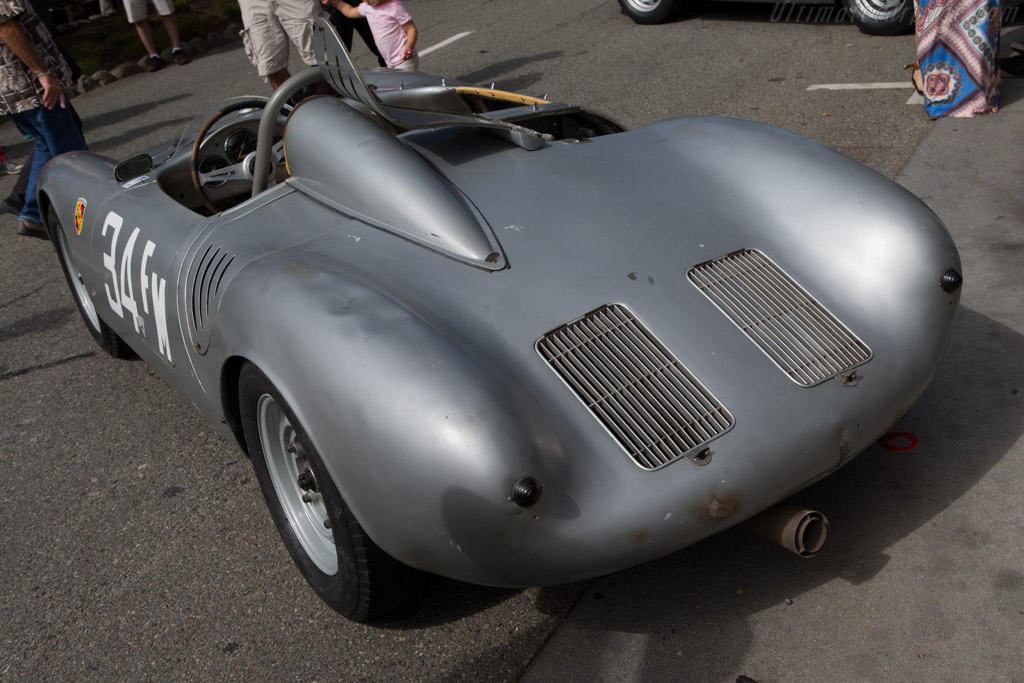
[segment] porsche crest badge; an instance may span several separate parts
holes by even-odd
[[[80,235],[81,234],[85,209],[87,205],[87,201],[83,198],[79,198],[76,204],[74,221],[75,223],[76,234]]]

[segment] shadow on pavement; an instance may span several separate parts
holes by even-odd
[[[191,120],[191,117],[182,117],[174,119],[166,120],[125,130],[120,130],[117,135],[101,138],[94,134],[90,135],[88,131],[86,138],[90,151],[103,154],[110,150],[114,150],[127,143],[163,129],[168,126],[182,127]],[[139,149],[140,153],[147,150]]]
[[[83,118],[83,126],[87,131],[115,124],[139,116],[148,116],[157,108],[163,105],[179,102],[192,96],[191,94],[184,94],[153,101],[109,111],[99,114]]]
[[[475,71],[459,75],[456,79],[472,83],[483,83],[489,81],[496,81],[503,76],[527,65],[561,58],[564,53],[559,50],[495,62]]]

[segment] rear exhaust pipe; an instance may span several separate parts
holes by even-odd
[[[743,523],[746,528],[763,537],[802,557],[813,557],[825,544],[828,537],[828,520],[822,513],[782,502],[770,508]]]

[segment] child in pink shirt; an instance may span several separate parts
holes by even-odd
[[[369,24],[375,41],[386,63],[390,67],[414,71],[418,69],[418,56],[415,49],[417,29],[403,3],[399,0],[364,0],[356,8],[339,0],[327,0],[337,9],[348,18],[355,19],[365,17]]]

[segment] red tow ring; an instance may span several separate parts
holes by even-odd
[[[908,432],[896,432],[894,433],[888,433],[878,440],[878,445],[891,452],[895,452],[899,453],[911,451],[917,447],[919,443],[918,437]]]

